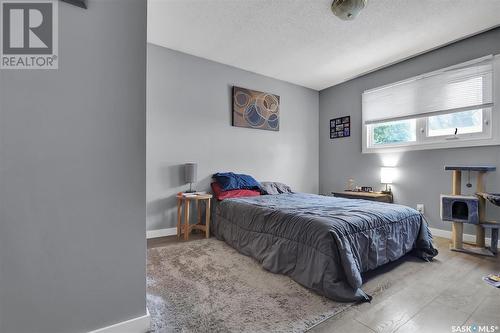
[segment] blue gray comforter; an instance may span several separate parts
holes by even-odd
[[[272,272],[286,274],[299,283],[321,294],[338,301],[364,301],[372,299],[362,289],[362,273],[397,259],[411,251],[425,259],[430,259],[438,253],[432,246],[431,236],[426,223],[417,211],[405,206],[360,200],[338,198],[300,193],[269,195],[249,198],[227,199],[217,204],[213,226],[213,232],[217,238],[223,240],[243,254],[251,256],[259,261],[264,268]]]

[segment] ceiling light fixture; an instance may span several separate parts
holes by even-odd
[[[332,12],[338,17],[343,20],[353,20],[366,5],[368,0],[333,0],[331,7]]]

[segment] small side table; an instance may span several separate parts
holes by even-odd
[[[210,211],[212,195],[210,194],[204,194],[188,196],[185,196],[181,194],[177,194],[177,212],[178,216],[177,223],[177,238],[179,239],[183,233],[184,235],[184,240],[188,240],[190,232],[195,229],[201,230],[205,232],[206,238],[210,238],[210,227],[211,211]],[[190,206],[192,201],[194,201],[196,206],[197,216],[197,224],[190,225]],[[205,202],[205,224],[202,224],[201,219],[202,211],[200,208],[200,202]],[[182,210],[184,210],[184,223],[182,223]]]
[[[355,199],[361,199],[380,202],[393,203],[393,197],[392,193],[370,192],[365,192],[347,191],[348,190],[341,192],[332,192],[332,194],[336,197]]]

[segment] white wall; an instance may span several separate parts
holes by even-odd
[[[183,163],[198,162],[198,190],[208,190],[212,174],[219,171],[231,171],[251,174],[258,180],[280,181],[291,185],[295,191],[318,193],[318,121],[319,97],[316,91],[171,50],[150,44],[148,50],[147,141],[147,230],[170,228],[176,226],[175,193],[187,189],[183,179]],[[278,94],[281,99],[279,132],[242,128],[231,126],[232,100],[232,85]]]

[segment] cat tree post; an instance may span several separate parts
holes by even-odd
[[[485,247],[485,229],[480,225],[476,225],[476,246],[481,247]],[[482,222],[486,221],[485,217],[486,203],[486,199],[479,195],[479,205],[478,209],[479,221]],[[485,192],[484,178],[485,172],[483,171],[479,171],[477,177],[476,192],[481,193]]]
[[[452,222],[452,244],[453,248],[458,249],[463,249],[463,223],[457,222]],[[453,170],[452,175],[452,195],[461,195],[461,171],[457,170]]]

